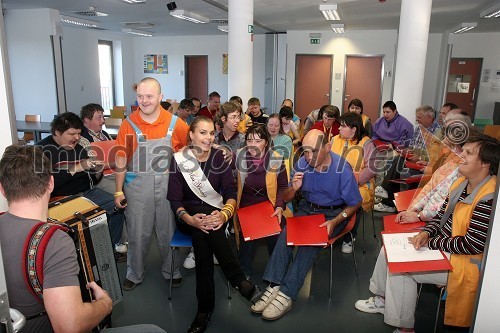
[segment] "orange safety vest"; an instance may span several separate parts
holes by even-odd
[[[448,275],[447,290],[447,302],[446,300],[444,324],[461,327],[469,327],[471,323],[472,315],[476,297],[480,272],[477,262],[481,262],[483,253],[472,255],[452,254],[450,259],[453,269]],[[491,199],[493,197],[496,186],[496,176],[491,176],[483,185],[468,196],[466,200],[457,203],[453,212],[452,223],[452,237],[460,236],[464,236],[467,232],[474,209],[479,202]],[[456,188],[467,179],[463,176],[454,182],[450,189],[450,199],[455,195],[460,195],[458,192],[464,187]]]

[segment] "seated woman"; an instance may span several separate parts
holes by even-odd
[[[340,112],[337,106],[329,105],[323,111],[322,120],[315,123],[310,129],[316,129],[321,131],[327,136],[329,141],[335,136],[339,134],[339,129],[340,123],[337,121],[340,116]]]
[[[304,137],[311,129],[314,124],[322,119],[324,109],[329,106],[328,105],[324,105],[319,109],[318,109],[311,111],[304,121],[303,134]]]
[[[195,317],[187,333],[204,332],[215,306],[213,255],[217,257],[222,271],[233,287],[237,288],[246,299],[253,302],[260,296],[259,288],[247,280],[236,259],[233,254],[225,235],[225,224],[234,212],[236,201],[236,185],[229,165],[225,161],[221,150],[211,148],[215,135],[214,125],[211,119],[199,115],[191,124],[189,130],[189,146],[175,154],[171,162],[169,184],[167,197],[171,204],[172,209],[178,218],[177,225],[180,231],[191,235],[196,261],[196,291],[198,302],[198,309]]]
[[[348,112],[353,112],[359,114],[362,118],[362,122],[365,129],[367,133],[367,136],[371,138],[372,136],[372,126],[371,121],[369,117],[363,114],[363,104],[361,100],[356,98],[350,101],[348,105]]]
[[[245,136],[246,140],[246,149],[238,150],[236,164],[238,184],[238,208],[246,207],[268,201],[274,206],[275,210],[272,216],[277,216],[280,223],[282,222],[282,214],[286,206],[283,196],[283,192],[288,186],[288,180],[285,162],[282,156],[270,148],[271,144],[270,136],[265,127],[260,125],[253,125],[247,131]],[[256,241],[244,241],[242,236],[240,236],[239,223],[235,223],[235,233],[239,249],[238,254],[241,266],[247,277],[251,276],[252,272],[252,265],[255,255],[256,245]],[[277,240],[278,235],[266,237],[269,256],[271,255]]]
[[[292,153],[293,147],[291,138],[283,132],[282,123],[279,114],[275,113],[270,115],[268,121],[267,125],[267,129],[270,135],[270,138],[273,144],[273,148],[281,155],[282,155],[285,161],[289,160]]]
[[[279,115],[282,121],[283,132],[289,136],[292,140],[293,145],[297,147],[300,142],[300,135],[298,131],[298,127],[296,125],[293,121],[294,114],[291,108],[287,106],[282,106],[279,112]]]
[[[368,136],[362,122],[361,116],[356,113],[346,113],[339,118],[340,124],[339,131],[341,132],[333,138],[331,151],[345,158],[351,166],[357,177],[359,190],[363,200],[361,206],[357,212],[355,226],[351,232],[354,239],[357,234],[357,228],[360,222],[363,211],[369,211],[373,208],[374,196],[375,157],[375,147]],[[344,235],[344,240],[341,248],[343,253],[352,253],[352,245],[350,235]]]

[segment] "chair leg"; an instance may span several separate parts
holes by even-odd
[[[422,289],[423,284],[418,284],[418,290],[416,304],[418,304]]]
[[[363,233],[363,251],[364,255],[366,253],[366,249],[365,234],[365,213],[363,209],[362,213],[362,217],[363,231],[362,229]]]
[[[371,210],[372,222],[373,229],[374,235],[373,233],[374,238],[377,238],[375,227],[374,216],[374,209]]]
[[[437,326],[439,319],[440,308],[441,304],[441,300],[442,300],[445,289],[445,287],[441,287],[440,290],[440,292],[438,302],[436,313],[436,315],[434,327],[434,333],[438,332],[437,331]]]
[[[169,295],[168,300],[171,300],[172,298],[172,291],[173,277],[174,269],[175,251],[175,247],[171,247],[171,273],[169,287]]]
[[[331,299],[332,293],[332,281],[333,273],[332,269],[333,263],[333,244],[330,244],[330,260],[329,277],[329,299]]]
[[[356,277],[358,277],[358,271],[356,257],[355,253],[354,240],[352,233],[350,231],[349,235],[350,233],[352,247],[352,251],[354,264],[355,272]]]
[[[227,285],[228,299],[229,299],[233,298],[231,296],[231,286],[229,281],[227,281]]]

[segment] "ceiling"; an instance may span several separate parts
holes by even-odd
[[[156,36],[221,35],[225,34],[217,29],[217,25],[225,25],[211,20],[227,20],[228,0],[176,0],[177,8],[195,12],[209,18],[211,22],[207,24],[195,24],[170,16],[166,4],[172,0],[146,0],[146,4],[128,4],[120,0],[1,0],[4,10],[19,9],[50,8],[59,10],[61,14],[98,21],[103,29],[121,33],[126,22],[151,23],[155,26],[141,29],[151,32]],[[254,33],[283,32],[290,30],[305,30],[310,31],[329,30],[331,21],[325,21],[318,9],[320,4],[338,4],[341,17],[347,31],[360,30],[398,30],[401,0],[387,0],[382,3],[378,0],[254,0]],[[477,22],[477,27],[469,33],[486,32],[500,32],[500,19],[480,19],[478,13],[499,2],[498,0],[433,0],[430,33],[441,33],[463,22]],[[83,17],[74,13],[76,11],[85,11],[94,6],[96,11],[105,12],[108,16]]]

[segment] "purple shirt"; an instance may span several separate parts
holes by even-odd
[[[382,140],[388,142],[396,142],[400,145],[407,145],[413,136],[414,130],[412,124],[404,117],[398,113],[397,113],[393,119],[389,122],[383,117],[378,119],[373,126],[373,133],[372,140]]]

